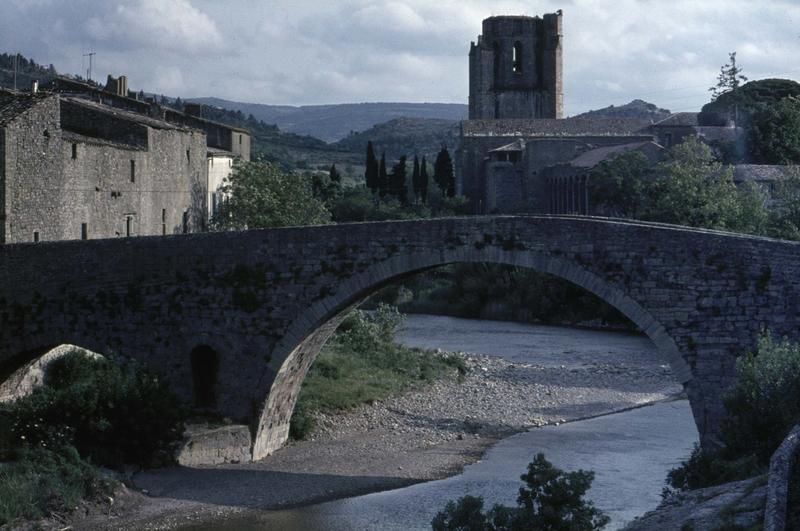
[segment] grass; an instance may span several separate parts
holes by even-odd
[[[316,411],[341,411],[382,400],[419,387],[444,377],[463,377],[467,371],[464,361],[456,356],[440,356],[424,350],[405,347],[395,342],[393,338],[394,331],[403,320],[395,310],[382,305],[373,315],[357,312],[342,327],[323,349],[306,377],[291,421],[290,434],[294,439],[301,439],[308,435],[313,428],[312,413]]]
[[[33,520],[47,516],[71,513],[82,500],[97,500],[113,491],[115,482],[107,478],[95,467],[80,457],[74,447],[60,448],[58,452],[42,449],[24,451],[15,462],[0,463],[0,526],[24,520]]]

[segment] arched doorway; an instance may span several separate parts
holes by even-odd
[[[217,384],[219,368],[219,357],[216,351],[208,345],[200,345],[193,349],[191,353],[191,365],[192,373],[194,405],[199,408],[204,409],[211,409],[216,407],[217,403]]]

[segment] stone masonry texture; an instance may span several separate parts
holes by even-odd
[[[196,398],[190,354],[200,346],[219,355],[215,404],[221,414],[251,424],[254,458],[258,459],[281,447],[288,434],[288,423],[302,380],[321,347],[349,309],[391,281],[438,266],[459,262],[485,262],[528,267],[572,281],[617,307],[653,340],[688,393],[703,445],[712,444],[724,414],[721,396],[735,378],[735,358],[753,348],[762,330],[797,340],[800,317],[800,247],[798,243],[658,224],[562,216],[509,216],[440,219],[84,241],[0,245],[0,380],[56,345],[69,343],[124,360],[135,359],[162,373],[174,391],[189,403]]]

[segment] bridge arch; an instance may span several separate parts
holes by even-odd
[[[653,342],[669,364],[676,379],[685,386],[692,380],[692,371],[684,359],[675,341],[658,321],[639,303],[617,286],[610,283],[572,260],[549,253],[532,250],[518,250],[508,251],[498,247],[462,247],[443,248],[437,252],[421,252],[395,256],[374,265],[338,285],[335,292],[309,306],[295,317],[286,333],[273,351],[269,366],[275,374],[257,422],[253,444],[253,460],[261,459],[281,447],[288,438],[290,420],[303,381],[308,370],[324,345],[348,313],[376,291],[393,281],[431,269],[454,263],[488,263],[524,267],[561,278],[581,287],[613,306],[641,329]],[[696,423],[701,427],[699,405],[692,403]]]

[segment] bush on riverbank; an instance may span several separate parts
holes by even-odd
[[[527,486],[520,488],[516,508],[496,504],[487,513],[483,512],[483,497],[464,496],[455,503],[451,501],[434,518],[431,523],[433,531],[511,531],[529,529],[548,531],[586,531],[602,529],[609,523],[610,519],[583,497],[589,489],[594,478],[594,473],[589,471],[566,472],[554,467],[540,452],[529,465],[526,473],[520,476]]]
[[[0,406],[0,460],[10,460],[0,465],[0,525],[19,519],[33,519],[72,511],[81,500],[96,501],[113,490],[115,483],[99,470],[96,465],[120,468],[126,465],[159,466],[173,461],[173,444],[182,439],[184,414],[176,398],[159,378],[138,367],[122,368],[104,358],[90,358],[78,351],[73,351],[54,361],[47,368],[43,385],[24,397]]]
[[[759,340],[757,352],[744,355],[737,362],[737,380],[725,396],[725,404],[728,416],[721,432],[722,448],[715,451],[703,451],[696,447],[688,460],[669,473],[668,481],[674,489],[694,489],[747,478],[766,471],[771,456],[794,426],[800,422],[800,345],[785,340],[776,341],[767,333]]]
[[[334,336],[323,348],[304,381],[290,425],[290,435],[296,439],[301,439],[308,435],[313,428],[311,416],[314,411],[332,411],[346,409],[384,399],[389,396],[409,390],[453,372],[462,375],[466,373],[466,367],[462,359],[454,356],[441,357],[419,349],[408,348],[394,342],[394,334],[403,323],[403,316],[393,307],[382,304],[373,312],[354,311],[342,324]]]

